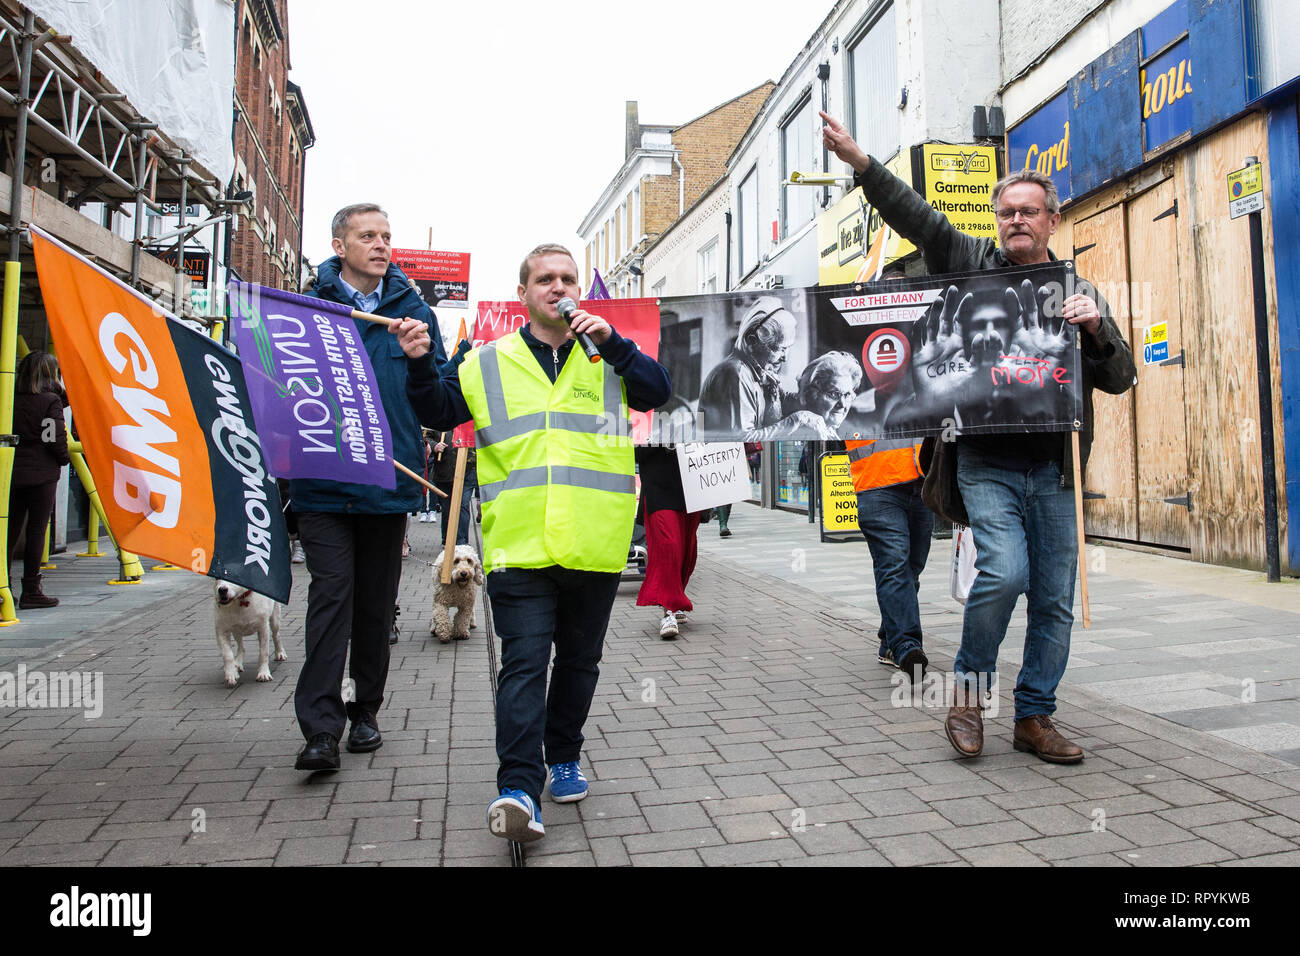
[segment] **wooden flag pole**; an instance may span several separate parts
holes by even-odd
[[[1083,493],[1081,472],[1079,431],[1071,431],[1072,446],[1073,474],[1077,537],[1077,558],[1080,578],[1083,627],[1086,629],[1090,628],[1090,612],[1088,588],[1083,505]]]
[[[394,459],[394,464],[396,469],[421,485],[442,497],[446,498],[448,495]]]
[[[441,584],[449,584],[454,561],[454,550],[458,529],[461,497],[463,489],[468,449],[462,445],[457,450],[452,496],[448,511],[449,517],[447,524],[444,554],[440,577]]]
[[[355,309],[353,309],[350,314],[352,318],[359,319],[379,324],[390,326],[395,322],[402,321],[399,319],[385,317]]]

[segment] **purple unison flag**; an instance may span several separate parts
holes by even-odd
[[[284,478],[320,478],[395,488],[396,482],[391,434],[375,375],[350,306],[253,284],[231,280],[229,291],[232,328],[247,382],[255,423],[270,474]]]
[[[588,293],[584,298],[590,300],[610,299],[610,295],[597,269],[593,269],[593,279]]]

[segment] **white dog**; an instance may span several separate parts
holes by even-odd
[[[214,585],[216,605],[214,614],[216,635],[223,659],[225,683],[227,687],[235,687],[244,668],[243,636],[257,634],[259,642],[259,665],[256,679],[261,683],[272,680],[268,654],[269,639],[274,640],[276,662],[288,660],[279,635],[280,604],[269,597],[243,588],[224,580],[217,580]]]
[[[441,574],[445,551],[440,552],[433,566],[434,600],[432,621],[430,631],[442,643],[448,643],[452,638],[467,639],[470,626],[475,626],[474,613],[479,586],[485,582],[481,563],[473,547],[466,545],[456,545],[453,556],[453,567],[449,584],[441,584]],[[456,609],[454,627],[449,613],[452,608]]]

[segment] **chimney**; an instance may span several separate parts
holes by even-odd
[[[640,145],[640,127],[638,113],[638,101],[626,101],[625,105],[626,117],[625,146],[625,160],[629,158]]]

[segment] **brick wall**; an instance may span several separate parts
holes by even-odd
[[[303,183],[303,149],[290,121],[286,102],[289,60],[289,29],[287,0],[271,0],[286,36],[278,42],[260,34],[248,12],[249,0],[236,0],[236,91],[238,106],[234,135],[235,155],[246,171],[246,180],[234,187],[254,190],[257,196],[248,216],[241,216],[232,237],[230,266],[245,280],[282,288],[297,289],[302,242],[299,215]],[[285,246],[292,250],[286,263]],[[267,227],[268,216],[275,236]]]
[[[682,150],[680,159],[686,173],[685,203],[688,207],[726,172],[726,161],[775,86],[771,83],[767,83],[674,130],[672,137],[674,145]]]

